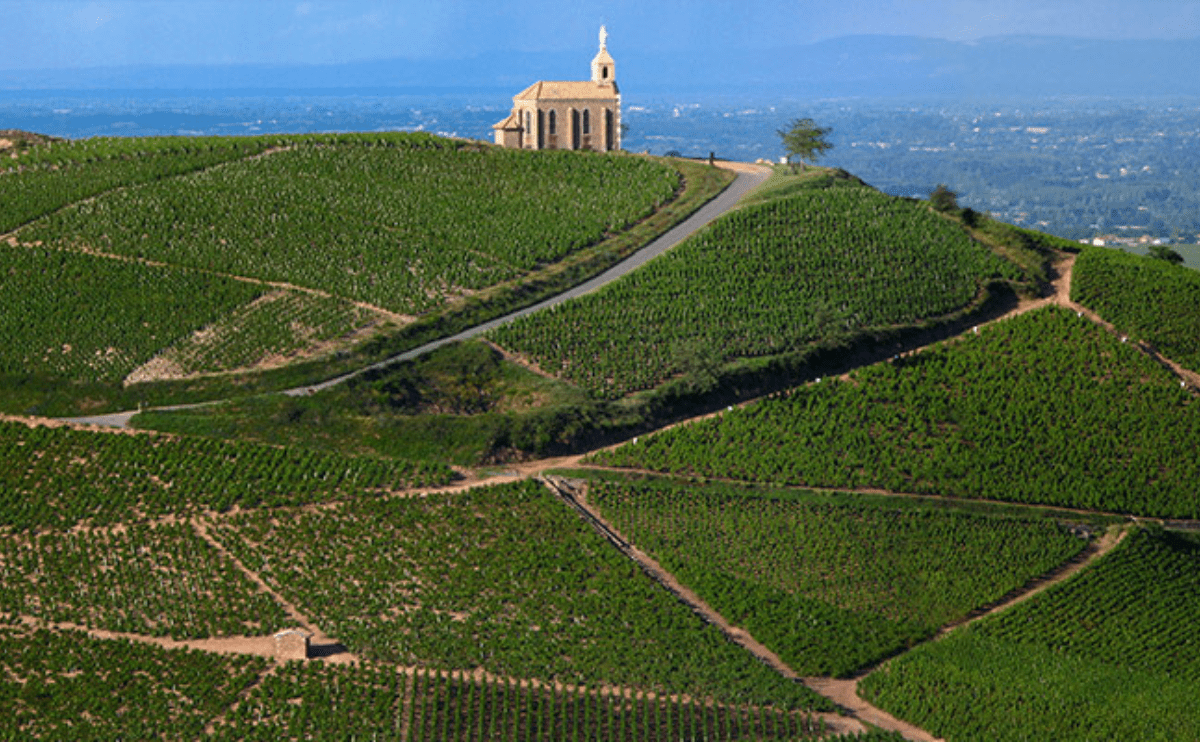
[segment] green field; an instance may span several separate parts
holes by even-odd
[[[778,653],[792,667],[804,675],[846,675],[926,639],[941,626],[960,619],[1063,563],[1084,548],[1084,542],[1049,520],[1030,520],[941,510],[904,501],[862,503],[858,498],[837,498],[801,492],[763,491],[736,487],[683,485],[669,482],[591,478],[587,496],[624,535],[653,556],[721,613]]]
[[[922,352],[854,371],[847,380],[824,380],[716,417],[673,429],[592,457],[598,463],[691,475],[769,483],[844,488],[875,487],[900,492],[1002,500],[1145,515],[1199,518],[1200,506],[1194,483],[1200,480],[1200,411],[1195,398],[1168,372],[1134,348],[1072,312],[1049,307],[988,326]]]
[[[1133,256],[1120,251],[1103,248],[1087,248],[1081,252],[1074,265],[1071,299],[1095,311],[1118,329],[1136,339],[1148,342],[1167,357],[1192,370],[1200,369],[1200,273],[1162,260]]]
[[[1200,541],[1195,536],[1140,530],[1093,567],[1025,603],[938,642],[918,648],[867,678],[862,684],[863,696],[949,740],[998,740],[1191,739],[1200,737],[1200,713],[1195,702],[1200,673],[1200,645],[1195,641],[1193,619],[1200,607]]]
[[[948,314],[969,305],[988,281],[1023,281],[1022,271],[967,236],[962,227],[930,211],[924,204],[887,196],[865,186],[819,187],[821,180],[782,198],[745,207],[725,216],[660,259],[590,295],[495,330],[490,335],[499,344],[534,361],[543,371],[563,377],[601,396],[611,398],[654,387],[677,375],[702,381],[730,361],[799,351],[815,341],[908,324]]]
[[[207,725],[221,716],[267,667],[267,661],[257,658],[196,652],[168,651],[123,640],[94,640],[79,632],[53,632],[0,626],[0,718],[5,719],[0,735],[4,740],[123,739],[201,739]]]

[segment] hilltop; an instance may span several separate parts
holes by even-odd
[[[963,210],[883,194],[843,170],[774,171],[734,206],[728,192],[696,211],[730,180],[716,167],[670,159],[513,151],[419,135],[327,136],[36,144],[0,180],[23,196],[6,204],[0,280],[37,300],[7,332],[3,405],[22,414],[0,420],[0,710],[25,737],[154,736],[225,739],[379,736],[401,739],[817,739],[909,740],[1154,738],[1200,731],[1192,693],[1200,664],[1186,618],[1197,610],[1200,449],[1196,331],[1200,273],[1167,263],[1079,245]],[[598,289],[519,316],[508,315],[616,263],[691,214],[712,221],[681,243]],[[122,433],[30,418],[28,411],[185,400],[228,401],[195,409],[142,411]],[[128,372],[154,357],[196,364],[189,379],[147,383]],[[311,636],[305,661],[274,655],[271,634],[297,626]],[[441,193],[455,193],[474,227],[425,219]],[[291,339],[280,369],[252,368],[277,335]],[[506,321],[470,340],[423,346],[502,314]],[[87,317],[71,297],[122,285]],[[530,199],[518,208],[489,187],[525,183]],[[366,339],[354,335],[381,308],[393,315]],[[291,181],[314,197],[271,201]],[[320,332],[340,349],[299,353]],[[86,363],[52,367],[91,340]],[[373,361],[415,347],[422,355],[368,368]],[[322,198],[331,183],[350,191],[344,206]],[[297,382],[306,395],[266,393]],[[215,204],[238,221],[214,219]]]

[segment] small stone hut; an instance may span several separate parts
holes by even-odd
[[[302,629],[287,629],[274,634],[274,657],[280,661],[295,660],[303,660],[309,657],[311,633]]]
[[[615,78],[615,62],[606,49],[607,31],[601,26],[599,51],[592,63],[591,81],[538,81],[513,97],[513,110],[507,118],[493,126],[496,144],[507,148],[588,150],[607,152],[621,149],[621,124],[620,95]]]

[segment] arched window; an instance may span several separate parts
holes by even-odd
[[[533,135],[532,118],[530,111],[526,111],[525,116],[525,124],[524,129],[526,145],[527,147],[531,144]]]
[[[549,112],[548,133],[551,135],[557,135],[557,120],[556,113],[553,109]]]
[[[582,126],[582,133],[586,135],[591,133],[590,130],[590,111],[586,109],[583,111]]]

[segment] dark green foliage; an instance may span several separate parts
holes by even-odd
[[[255,657],[219,655],[194,651],[170,651],[120,640],[96,640],[80,632],[23,631],[0,627],[0,735],[4,740],[159,739],[202,739],[206,725],[223,713],[266,667],[266,661]]]
[[[789,161],[796,159],[800,161],[801,169],[803,169],[805,161],[816,161],[828,150],[833,148],[833,144],[827,141],[827,136],[833,132],[831,128],[817,126],[812,118],[802,118],[792,120],[786,129],[777,130]]]
[[[483,668],[498,674],[578,685],[608,684],[714,698],[728,702],[825,709],[828,704],[801,685],[778,676],[702,621],[650,580],[535,481],[506,486],[479,488],[452,495],[356,501],[337,509],[298,513],[284,520],[253,512],[224,519],[215,527],[222,542],[273,585],[296,600],[303,611],[359,655],[374,660],[455,669]]]
[[[962,229],[929,212],[926,206],[886,196],[864,186],[802,191],[784,199],[749,206],[726,216],[658,260],[593,294],[502,327],[491,334],[499,344],[533,358],[544,371],[558,373],[601,396],[613,398],[656,386],[680,374],[692,387],[703,388],[708,377],[694,370],[719,367],[736,359],[794,352],[818,341],[943,315],[968,305],[988,280],[1020,280],[1020,271],[966,236]]]
[[[194,409],[141,414],[132,421],[136,426],[163,431],[294,444],[299,447],[355,453],[365,452],[414,460],[474,465],[501,458],[513,451],[541,454],[557,451],[606,421],[605,405],[588,399],[578,388],[542,377],[505,360],[499,352],[481,342],[452,343],[417,359],[366,373],[337,387],[306,397],[267,396]]]
[[[1084,543],[1049,521],[1033,521],[930,510],[904,501],[886,505],[844,505],[818,495],[802,500],[784,493],[654,482],[592,479],[587,496],[622,533],[653,556],[733,623],[744,627],[802,674],[843,675],[878,661],[925,638],[938,629],[1060,565],[1083,548]]]
[[[1200,273],[1165,261],[1153,260],[1106,248],[1087,248],[1077,257],[1072,276],[1072,299],[1094,310],[1104,319],[1135,338],[1147,341],[1169,358],[1192,370],[1200,370]]]
[[[939,184],[932,193],[930,197],[930,203],[934,210],[946,213],[955,212],[958,210],[957,195],[943,184]]]
[[[67,529],[81,522],[102,525],[168,514],[186,514],[201,511],[303,504],[360,495],[376,495],[382,490],[448,483],[452,473],[445,467],[279,448],[269,446],[202,439],[117,435],[0,422],[0,528],[7,526],[20,530],[40,528]]]
[[[1174,264],[1180,264],[1184,262],[1183,256],[1166,245],[1159,244],[1151,246],[1148,253],[1149,257],[1165,261]]]
[[[857,370],[848,382],[823,381],[715,418],[676,428],[594,457],[600,463],[750,481],[836,487],[879,487],[894,491],[1006,500],[1169,517],[1200,518],[1200,501],[1194,485],[1200,478],[1200,406],[1173,376],[1131,346],[1070,311],[1047,308],[981,328],[980,332],[911,356]]]
[[[1200,645],[1195,641],[1194,618],[1200,608],[1200,546],[1195,537],[1141,530],[1089,569],[1025,603],[938,642],[918,648],[861,682],[861,694],[884,708],[952,741],[981,739],[998,740],[1192,739],[1200,737],[1200,718],[1194,696],[1200,677]]]

